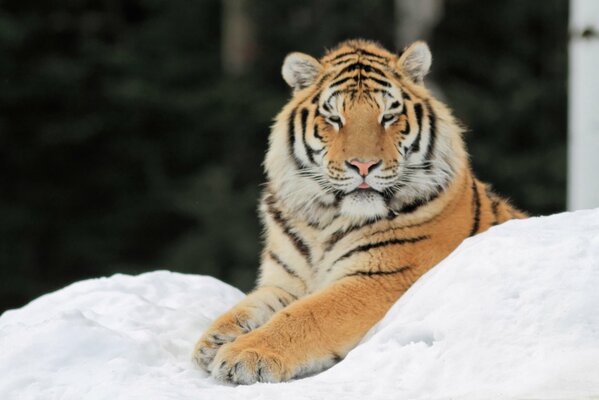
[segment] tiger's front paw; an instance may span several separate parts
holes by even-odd
[[[208,372],[211,372],[211,368],[212,362],[218,351],[225,344],[233,341],[238,337],[252,330],[248,322],[237,317],[235,318],[231,317],[218,320],[201,336],[194,348],[192,356],[193,361],[199,366]]]
[[[258,382],[281,382],[290,379],[292,375],[288,363],[284,357],[272,349],[268,348],[266,344],[256,345],[252,345],[242,337],[236,341],[222,346],[215,357],[212,370],[212,375],[218,380],[239,384],[252,384]]]
[[[211,371],[210,366],[217,352],[222,345],[235,339],[233,336],[227,336],[217,333],[209,333],[202,336],[195,346],[192,356],[193,361],[207,372]]]

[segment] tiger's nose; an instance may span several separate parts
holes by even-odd
[[[354,160],[346,161],[346,163],[349,167],[358,171],[361,176],[365,176],[369,174],[370,170],[381,164],[381,160],[373,160],[362,162],[356,159],[352,159]]]

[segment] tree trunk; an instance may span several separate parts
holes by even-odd
[[[432,31],[441,18],[443,9],[443,0],[395,0],[395,18],[396,22],[395,39],[396,46],[400,49],[417,40],[429,40],[432,35]]]
[[[248,7],[251,5],[250,0],[223,0],[222,41],[222,63],[224,72],[228,75],[235,76],[240,76],[248,72],[254,58],[256,50],[253,22],[248,14]]]
[[[571,0],[570,7],[570,33],[571,31],[569,62],[569,117],[568,186],[568,209],[572,210],[599,207],[599,73],[599,6],[599,0]]]

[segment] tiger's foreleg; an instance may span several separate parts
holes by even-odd
[[[250,384],[258,381],[265,382],[279,382],[298,376],[320,371],[329,367],[349,352],[375,323],[382,318],[388,309],[407,287],[395,274],[357,274],[343,278],[324,290],[302,298],[276,314],[263,326],[222,346],[217,353],[213,363],[212,374],[218,379],[243,384]]]
[[[195,346],[192,356],[195,363],[207,371],[211,371],[211,363],[220,347],[226,343],[232,342],[238,337],[247,333],[266,323],[277,311],[282,309],[292,302],[296,300],[296,296],[281,288],[273,286],[263,286],[250,293],[246,298],[216,320],[203,334]]]

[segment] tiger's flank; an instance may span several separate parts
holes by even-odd
[[[278,115],[272,129],[264,165],[268,180],[259,206],[265,232],[258,287],[241,302],[219,318],[202,335],[193,352],[194,362],[220,380],[240,384],[259,382],[280,382],[318,372],[340,361],[419,277],[446,257],[465,239],[504,221],[525,216],[473,175],[462,136],[463,130],[447,106],[434,98],[424,85],[424,79],[431,66],[431,53],[425,42],[416,42],[397,55],[371,41],[353,40],[342,43],[318,60],[306,54],[292,53],[286,56],[281,75],[293,90],[293,96]]]

